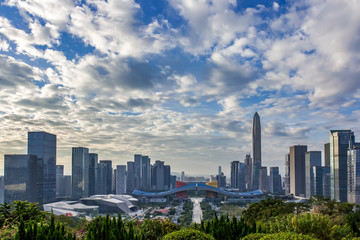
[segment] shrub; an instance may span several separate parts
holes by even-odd
[[[140,224],[136,230],[138,236],[142,239],[151,240],[155,240],[159,239],[165,235],[172,232],[177,231],[181,228],[178,225],[173,223],[168,220],[150,220],[146,219]]]
[[[203,232],[193,229],[186,229],[187,228],[174,232],[168,234],[163,237],[162,240],[215,240],[212,236]]]
[[[272,240],[276,239],[287,240],[317,240],[317,239],[310,236],[301,234],[285,232],[279,232],[281,233],[267,234],[266,234],[261,238],[258,240]]]
[[[263,233],[253,233],[251,234],[250,234],[246,236],[243,238],[241,239],[244,240],[259,240],[267,234]]]

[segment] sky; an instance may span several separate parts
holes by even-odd
[[[27,152],[27,131],[46,131],[57,135],[57,164],[65,165],[65,173],[71,174],[71,147],[83,146],[99,154],[99,160],[112,160],[114,165],[126,164],[136,154],[150,155],[152,161],[161,160],[172,166],[172,173],[184,170],[187,175],[216,175],[218,166],[222,166],[224,173],[229,176],[230,162],[236,160],[243,161],[247,153],[251,153],[251,131],[253,114],[257,111],[260,115],[262,128],[262,166],[280,166],[280,172],[284,173],[284,157],[291,145],[306,144],[309,150],[323,150],[323,144],[329,141],[329,129],[351,129],[360,137],[360,0],[297,0],[279,1],[257,0],[106,0],[1,0],[0,5],[0,173],[3,173],[3,154],[23,154]]]

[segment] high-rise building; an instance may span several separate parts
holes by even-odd
[[[10,203],[16,200],[26,201],[33,202],[37,202],[42,201],[41,189],[39,189],[40,185],[38,180],[39,171],[41,174],[41,166],[42,160],[38,162],[38,158],[34,155],[4,155],[4,200],[6,203]]]
[[[270,192],[274,194],[280,194],[282,192],[281,181],[281,176],[279,174],[279,168],[277,167],[270,167]]]
[[[171,175],[171,184],[170,189],[172,189],[176,188],[176,178],[178,178],[174,175]]]
[[[231,183],[232,184],[230,184],[232,188],[239,189],[239,161],[235,161],[231,162],[231,180],[230,178]]]
[[[348,166],[348,202],[356,204],[360,204],[360,143],[352,143],[352,141],[349,145],[348,154],[347,152]]]
[[[314,184],[314,191],[313,196],[317,196],[328,197],[330,196],[330,167],[324,166],[313,166]]]
[[[251,190],[251,185],[252,167],[252,160],[250,154],[246,154],[246,156],[244,160],[244,179],[245,189],[250,190]]]
[[[290,153],[286,153],[288,154],[285,154],[285,176],[283,180],[284,180],[284,185],[285,195],[289,195],[290,193]]]
[[[38,184],[42,190],[42,203],[54,202],[56,198],[56,135],[41,131],[42,132],[28,132],[28,154],[37,156],[38,159],[42,159],[43,171],[42,176],[38,176],[38,178],[43,180]]]
[[[314,189],[314,177],[313,166],[321,166],[321,151],[307,151],[305,155],[305,179],[306,197],[309,198],[310,198],[315,195],[314,194],[315,190]]]
[[[330,130],[330,163],[331,185],[331,198],[343,202],[347,202],[347,172],[348,168],[347,163],[347,153],[349,142],[355,143],[355,137],[354,133],[350,130]]]
[[[253,117],[252,136],[252,155],[253,153],[252,160],[252,175],[251,186],[253,190],[255,190],[259,188],[259,173],[261,166],[261,132],[260,117],[259,115],[256,111]]]
[[[126,166],[124,165],[117,165],[116,170],[116,194],[125,194],[127,192],[126,187],[127,186],[126,181]]]
[[[140,154],[135,154],[134,157],[134,183],[135,189],[142,189],[141,183],[141,165],[142,155]]]
[[[130,194],[135,190],[135,169],[134,162],[129,162],[131,161],[127,162],[127,182],[126,180],[127,186],[127,193],[131,193]]]
[[[164,180],[165,190],[169,190],[171,186],[171,169],[170,165],[164,165]]]
[[[4,204],[4,176],[0,176],[0,204]]]
[[[185,181],[185,172],[183,171],[181,172],[180,181],[183,182]]]
[[[151,176],[152,188],[154,190],[164,190],[165,188],[165,169],[164,162],[162,161],[157,160],[153,166],[152,167],[152,178]]]
[[[97,172],[98,158],[98,154],[96,153],[89,153],[89,196],[95,195],[96,193],[96,186]]]
[[[305,154],[307,151],[307,146],[305,145],[296,145],[290,147],[290,193],[294,195],[295,196],[305,197],[306,192],[305,189]]]
[[[325,143],[324,146],[324,166],[329,167],[330,167],[330,143]]]
[[[268,192],[269,190],[269,178],[267,174],[267,167],[263,166],[261,168],[260,166],[259,177],[259,189],[263,191]]]
[[[90,167],[89,160],[89,150],[88,148],[80,147],[73,147],[72,150],[72,199],[76,200],[84,197],[88,197],[89,195],[89,165]]]
[[[112,165],[112,161],[110,160],[101,160],[100,162],[102,165],[103,169],[102,170],[102,174],[104,175],[105,173],[105,176],[103,176],[103,179],[105,192],[104,194],[111,194],[112,192],[113,170]]]
[[[140,180],[141,184],[140,189],[145,190],[150,190],[151,188],[151,169],[150,158],[147,156],[142,156],[141,159]]]

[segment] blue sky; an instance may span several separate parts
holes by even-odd
[[[252,116],[256,110],[260,115],[262,127],[262,161],[265,166],[278,166],[283,174],[284,156],[292,144],[307,144],[309,150],[323,150],[323,144],[329,140],[329,129],[351,129],[359,135],[360,63],[360,5],[359,1],[315,0],[288,1],[182,0],[133,1],[129,0],[105,1],[5,0],[0,3],[0,157],[1,173],[4,153],[26,153],[27,132],[42,130],[56,134],[58,138],[58,164],[63,164],[67,173],[71,173],[71,147],[84,146],[99,154],[99,159],[110,159],[117,165],[131,161],[136,153],[150,156],[153,161],[162,160],[171,165],[174,172],[184,170],[188,174],[215,174],[219,165],[223,166],[224,172],[228,175],[231,161],[244,159],[251,150],[251,132]]]

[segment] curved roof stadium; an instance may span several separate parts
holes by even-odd
[[[187,191],[196,190],[205,191],[209,191],[218,193],[224,195],[228,197],[239,198],[251,198],[258,197],[264,195],[264,194],[261,190],[257,190],[249,192],[231,192],[207,185],[203,183],[188,183],[190,184],[162,192],[146,192],[138,190],[134,190],[132,194],[133,195],[140,197],[163,197],[180,192]]]

